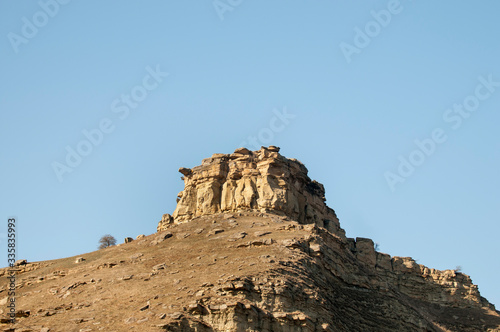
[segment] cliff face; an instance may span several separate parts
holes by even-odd
[[[469,276],[452,270],[439,271],[417,263],[410,257],[395,257],[376,251],[372,240],[364,238],[346,238],[333,211],[324,204],[324,187],[308,178],[306,169],[300,162],[280,156],[277,148],[272,147],[253,152],[241,148],[231,155],[215,155],[193,169],[181,169],[186,187],[180,195],[174,215],[165,214],[158,226],[159,232],[148,236],[126,237],[125,243],[79,256],[36,263],[23,262],[15,268],[18,323],[12,325],[8,316],[9,269],[0,269],[0,330],[29,332],[80,331],[280,332],[359,331],[500,331],[500,313],[481,295]]]
[[[500,316],[488,302],[482,298],[468,276],[452,271],[436,271],[415,263],[411,258],[393,257],[375,251],[371,239],[344,239],[315,224],[301,224],[287,217],[269,213],[245,211],[198,216],[187,222],[171,224],[168,230],[146,236],[98,251],[70,258],[18,265],[16,284],[18,323],[9,325],[7,295],[9,282],[7,269],[0,269],[0,330],[33,332],[46,331],[182,331],[239,332],[400,331],[500,331]]]
[[[337,235],[344,236],[344,231],[340,228],[339,221],[334,211],[325,204],[325,191],[323,185],[310,179],[306,167],[296,159],[288,159],[279,154],[279,148],[272,146],[268,148],[263,147],[258,151],[250,151],[244,148],[237,149],[233,154],[215,154],[210,158],[203,160],[202,165],[191,169],[183,168],[179,170],[184,176],[185,189],[178,194],[178,203],[172,217],[167,214],[159,225],[158,230],[165,229],[169,223],[179,223],[188,221],[195,217],[223,212],[253,211],[270,212],[286,216],[301,223],[307,224],[312,223],[326,228]]]
[[[252,216],[268,225],[277,224],[275,231],[289,233],[289,237],[274,237],[241,244],[235,248],[249,248],[266,245],[270,254],[275,246],[289,251],[290,256],[262,275],[251,274],[242,279],[236,279],[225,288],[218,288],[217,306],[197,304],[195,310],[168,325],[172,330],[185,331],[366,331],[500,331],[500,316],[492,304],[482,297],[469,276],[452,270],[441,271],[418,264],[410,257],[395,257],[375,251],[373,240],[362,238],[347,238],[334,211],[325,204],[325,191],[323,185],[308,178],[306,166],[294,159],[288,159],[279,154],[279,148],[270,146],[253,152],[241,147],[231,154],[215,154],[192,169],[180,168],[186,188],[178,195],[178,203],[173,215],[165,214],[158,225],[158,231],[172,231],[181,225],[219,219],[238,222],[241,217]],[[244,230],[239,237],[228,239],[237,241],[247,236]],[[269,285],[264,280],[272,280]]]

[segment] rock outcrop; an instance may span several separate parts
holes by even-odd
[[[500,332],[500,312],[481,295],[469,276],[454,270],[441,271],[424,266],[409,257],[394,257],[377,251],[372,240],[365,238],[346,238],[334,212],[325,205],[323,186],[310,180],[301,162],[278,155],[278,148],[271,147],[252,152],[242,148],[230,155],[216,155],[193,169],[182,168],[186,187],[180,195],[174,215],[164,214],[158,226],[158,233],[126,239],[122,244],[79,256],[36,263],[17,261],[15,267],[0,269],[0,331],[168,331],[191,332],[196,331],[219,332],[420,331]],[[12,324],[8,316],[11,272],[16,274],[17,324]]]
[[[228,214],[224,213],[195,217],[189,222],[171,224],[168,231],[153,234],[119,246],[114,246],[78,257],[26,264],[16,267],[17,278],[16,293],[18,297],[18,325],[14,325],[6,318],[9,269],[0,269],[0,331],[41,331],[44,327],[54,331],[127,331],[294,332],[345,331],[458,331],[463,332],[500,331],[500,315],[488,301],[480,296],[478,289],[467,275],[452,270],[440,271],[428,268],[407,257],[394,257],[375,251],[371,240],[362,238],[344,239],[314,224],[301,224],[286,217],[268,213],[247,211]]]
[[[202,160],[202,165],[192,168],[180,168],[179,172],[183,174],[185,186],[184,190],[178,194],[178,203],[173,215],[165,215],[159,225],[157,230],[163,230],[171,223],[179,223],[188,221],[195,217],[223,212],[253,211],[270,212],[280,215],[285,215],[292,219],[304,224],[312,223],[325,228],[338,235],[344,236],[344,231],[340,228],[339,221],[334,211],[325,204],[325,190],[322,184],[311,180],[308,176],[308,170],[301,162],[295,159],[289,159],[279,154],[279,147],[270,146],[269,148],[262,147],[259,151],[251,151],[245,148],[239,148],[231,154],[215,154],[210,158]]]
[[[364,330],[445,331],[449,328],[475,332],[479,325],[492,327],[500,321],[500,316],[492,304],[482,297],[469,276],[453,270],[439,271],[417,263],[410,257],[394,257],[377,251],[372,240],[364,238],[347,238],[334,211],[325,204],[325,191],[323,185],[310,179],[306,167],[297,159],[289,159],[279,154],[279,148],[271,146],[254,152],[242,147],[231,154],[215,154],[194,168],[179,168],[186,187],[178,195],[176,208],[172,215],[165,213],[158,225],[158,231],[171,230],[188,222],[193,223],[212,218],[233,221],[235,226],[239,216],[269,217],[278,224],[287,219],[299,224],[278,225],[278,230],[293,230],[295,236],[279,241],[279,245],[292,251],[299,259],[285,263],[270,274],[278,278],[277,283],[259,283],[259,277],[247,276],[245,280],[234,280],[231,285],[220,289],[226,299],[222,305],[194,305],[186,316],[181,316],[169,326],[172,330],[243,331],[343,331]],[[268,238],[240,244],[237,248],[272,245],[275,240]],[[230,240],[239,241],[249,234],[243,231],[233,235]],[[309,231],[301,237],[297,237],[297,229]],[[226,301],[229,294],[235,295],[233,301]],[[482,324],[472,323],[479,318]],[[255,232],[259,236],[267,232]]]

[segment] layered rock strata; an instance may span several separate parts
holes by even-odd
[[[127,237],[124,243],[80,256],[35,263],[20,260],[15,263],[15,269],[0,269],[0,331],[117,331],[240,332],[423,331],[500,332],[500,312],[481,295],[469,276],[454,270],[441,271],[424,266],[409,257],[394,257],[377,251],[372,240],[364,238],[346,238],[333,211],[325,205],[323,186],[308,178],[306,169],[300,162],[278,155],[278,148],[271,147],[252,152],[240,148],[232,155],[216,155],[193,169],[181,169],[187,187],[180,195],[177,208],[173,215],[165,214],[157,227],[160,232],[147,236]],[[10,274],[16,272],[17,324],[11,324],[9,302]]]
[[[322,185],[308,177],[306,167],[297,160],[286,158],[279,154],[279,148],[272,146],[255,151],[242,148],[231,154],[216,154],[192,169],[180,168],[186,188],[177,197],[178,203],[173,215],[165,214],[157,226],[160,234],[175,232],[177,228],[194,227],[201,229],[199,224],[207,223],[216,227],[206,235],[235,244],[234,250],[241,251],[241,257],[249,257],[253,250],[267,254],[259,256],[261,263],[270,265],[265,273],[248,273],[213,287],[210,300],[193,303],[163,327],[170,331],[402,331],[500,331],[500,315],[493,305],[483,298],[469,276],[453,270],[439,271],[417,263],[410,257],[394,257],[377,251],[372,240],[364,238],[347,238],[334,211],[325,204],[325,191]],[[250,228],[265,228],[250,232]],[[251,233],[258,239],[250,239]]]
[[[483,298],[469,276],[453,270],[440,271],[416,263],[411,257],[395,257],[375,251],[373,240],[362,238],[344,239],[314,224],[304,225],[268,214],[250,213],[237,213],[228,219],[221,215],[196,217],[190,223],[174,224],[168,232],[175,232],[178,228],[190,225],[195,228],[208,224],[222,232],[217,234],[217,240],[233,242],[235,250],[239,251],[249,265],[252,254],[259,257],[259,267],[254,272],[228,278],[217,283],[207,285],[203,293],[208,299],[194,302],[164,325],[167,331],[299,331],[303,332],[334,331],[500,331],[500,316],[493,305]]]
[[[80,256],[42,262],[20,264],[16,269],[17,324],[11,324],[8,316],[9,268],[0,269],[0,330],[29,332],[50,331],[101,331],[256,332],[407,331],[459,332],[500,331],[500,314],[479,293],[467,275],[452,270],[440,271],[426,268],[410,258],[394,257],[374,251],[371,239],[344,239],[314,224],[302,225],[283,216],[258,212],[242,212],[197,217],[186,223],[172,224],[169,230]]]
[[[289,159],[279,154],[279,147],[270,146],[256,151],[251,151],[245,148],[239,148],[231,154],[214,154],[211,158],[203,159],[202,165],[192,168],[180,168],[185,185],[184,190],[178,194],[178,201],[177,206],[172,216],[168,214],[164,215],[158,226],[158,231],[164,230],[172,223],[180,223],[188,221],[195,217],[223,212],[232,212],[249,210],[274,213],[287,216],[292,219],[304,224],[312,223],[325,228],[338,235],[345,237],[344,232],[334,211],[325,204],[325,190],[322,184],[309,178],[307,168],[299,161],[295,159]]]

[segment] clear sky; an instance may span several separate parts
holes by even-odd
[[[108,232],[122,242],[124,237],[153,233],[162,214],[174,212],[176,194],[184,188],[177,168],[195,166],[214,153],[230,153],[239,146],[278,145],[285,156],[301,160],[309,168],[309,175],[325,185],[328,204],[335,209],[349,237],[369,237],[379,244],[380,250],[395,256],[410,256],[430,267],[450,270],[460,265],[487,299],[500,306],[498,278],[500,271],[499,249],[500,147],[498,128],[500,121],[500,49],[498,41],[500,2],[494,1],[320,1],[209,0],[205,1],[0,1],[0,207],[2,248],[6,248],[7,217],[17,217],[18,257],[34,261],[66,257],[96,250],[100,236]],[[0,265],[6,266],[6,253],[0,254]]]

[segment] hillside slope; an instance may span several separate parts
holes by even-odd
[[[107,331],[445,331],[500,331],[500,314],[479,292],[469,276],[452,270],[440,271],[422,266],[409,257],[394,257],[376,251],[372,240],[363,238],[347,238],[334,211],[325,205],[324,186],[308,178],[306,168],[298,161],[280,156],[278,148],[270,147],[255,152],[239,149],[230,155],[214,155],[193,169],[181,168],[186,187],[178,196],[178,205],[173,215],[165,214],[159,224],[157,233],[147,236],[139,236],[133,241],[75,257],[19,265],[17,273],[17,298],[18,320],[14,326],[7,319],[7,269],[0,269],[0,303],[2,307],[0,325],[4,331],[62,331],[66,332]]]
[[[479,294],[466,275],[449,271],[430,270],[417,264],[409,258],[387,258],[386,254],[376,253],[375,267],[358,258],[368,256],[363,246],[353,253],[351,244],[314,225],[304,225],[270,214],[243,213],[239,215],[217,215],[197,218],[188,223],[175,225],[169,230],[128,243],[83,255],[85,261],[76,263],[77,257],[22,265],[18,277],[18,309],[29,312],[29,317],[19,319],[18,327],[30,328],[21,331],[40,331],[44,326],[53,331],[310,331],[475,331],[499,330],[500,316]],[[5,278],[1,278],[0,294],[5,295]],[[358,243],[363,244],[370,241],[358,239]]]

